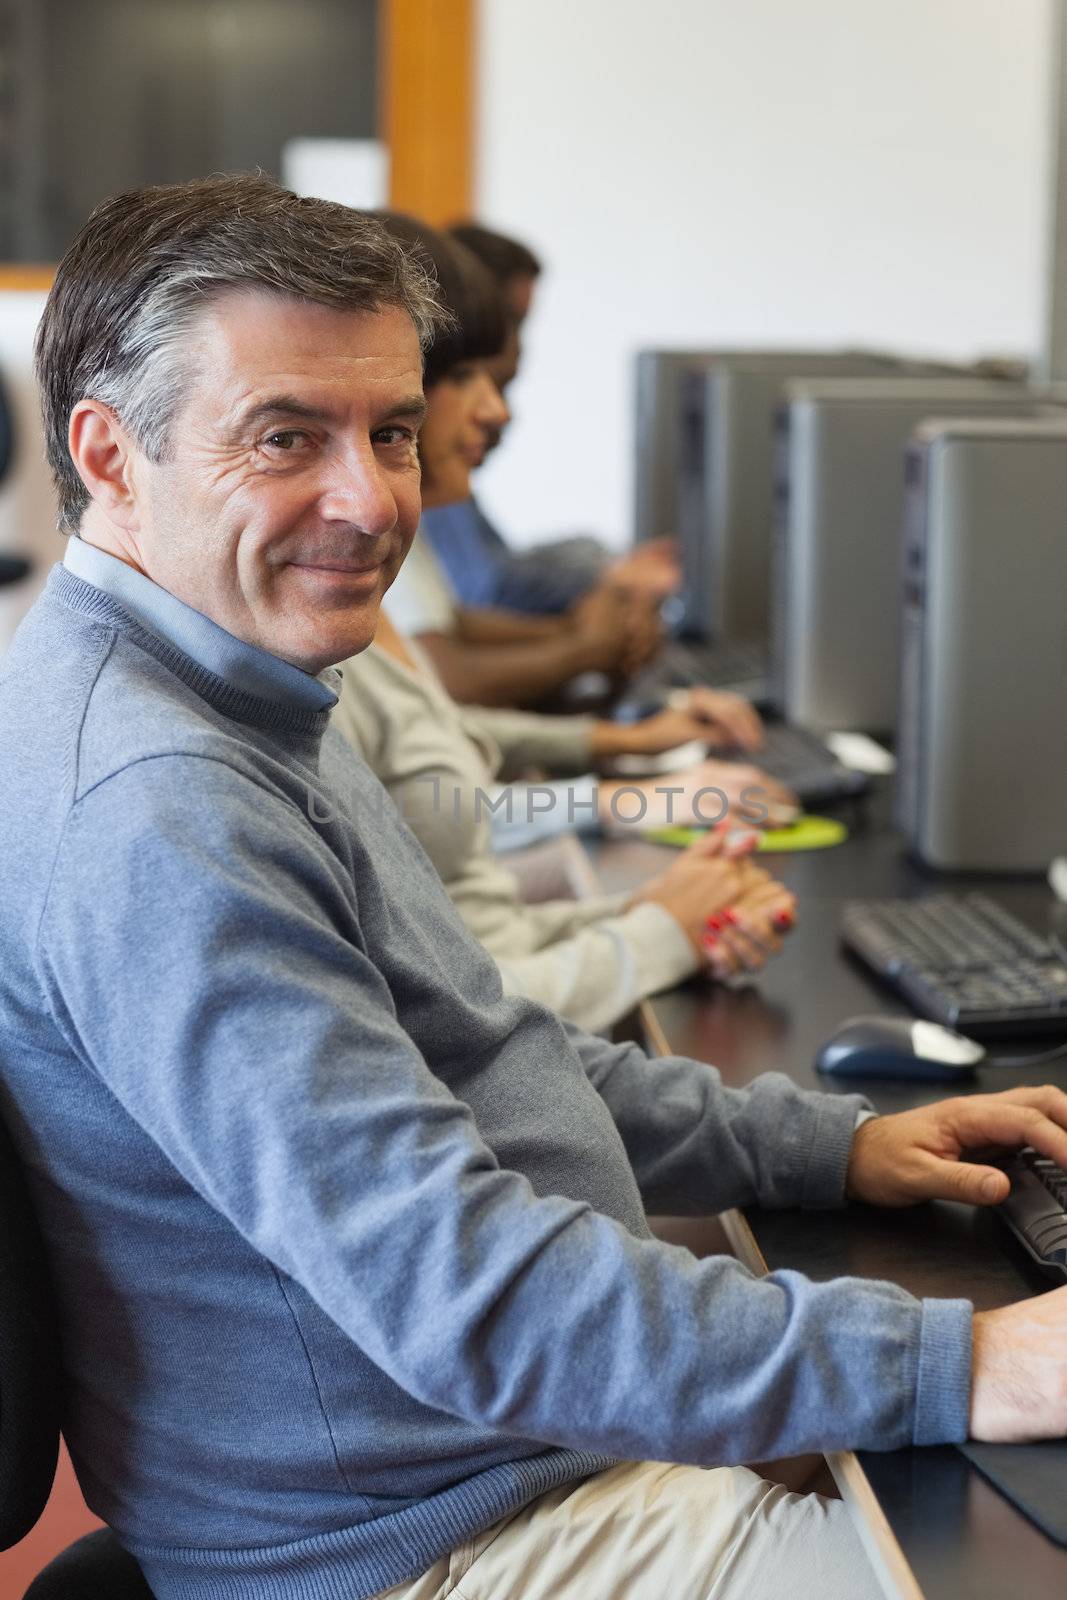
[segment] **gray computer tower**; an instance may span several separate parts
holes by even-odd
[[[856,351],[812,353],[782,352],[737,353],[712,363],[704,376],[704,443],[702,497],[699,516],[691,526],[684,518],[679,529],[684,550],[701,551],[698,585],[694,585],[693,603],[710,637],[721,639],[767,638],[770,625],[770,554],[773,529],[775,420],[786,382],[801,377],[886,376],[916,372],[952,373],[954,369],[940,364],[915,362],[893,355]]]
[[[904,549],[904,594],[897,797],[899,821],[916,854],[931,867],[948,870],[1040,871],[1064,849],[1067,821],[1067,419],[939,419],[921,424],[909,453]]]
[[[818,350],[762,351],[727,349],[653,349],[638,351],[635,362],[634,541],[679,536],[679,479],[699,478],[702,493],[705,432],[705,399],[700,378],[716,365],[733,361],[778,374],[852,370],[858,360],[866,371],[895,371],[900,359],[890,354]]]
[[[634,542],[663,537],[678,537],[678,477],[683,448],[680,432],[683,425],[682,412],[683,381],[687,373],[704,371],[714,356],[714,351],[688,350],[640,350],[635,359],[634,418]]]
[[[720,642],[766,640],[770,615],[769,580],[772,509],[774,419],[784,383],[795,377],[936,374],[963,376],[963,369],[879,352],[787,350],[642,351],[637,360],[636,484],[635,537],[670,535],[680,539],[684,572],[682,630],[691,636]]]
[[[775,708],[790,721],[822,733],[843,728],[890,734],[896,729],[899,679],[899,574],[904,502],[904,458],[910,436],[921,421],[935,413],[958,415],[1037,415],[1052,409],[1022,384],[941,377],[871,379],[804,379],[788,384],[778,419],[775,510],[771,568],[772,614],[769,699]]]

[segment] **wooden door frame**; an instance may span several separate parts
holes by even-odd
[[[379,0],[380,67],[380,136],[388,151],[390,171],[390,205],[438,226],[471,216],[473,201],[475,61],[475,0]]]

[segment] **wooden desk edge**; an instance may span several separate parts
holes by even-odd
[[[867,1554],[888,1600],[923,1600],[922,1591],[855,1454],[850,1452],[827,1452],[826,1460],[845,1504],[849,1510]],[[720,1220],[735,1256],[754,1273],[764,1275],[769,1269],[746,1217],[738,1209],[721,1213]],[[672,1054],[652,1003],[646,1000],[637,1009],[651,1055],[662,1056]]]

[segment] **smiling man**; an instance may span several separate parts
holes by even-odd
[[[289,294],[269,290],[257,277],[255,261],[232,265],[229,284],[224,263],[195,263],[170,283],[160,274],[123,334],[129,353],[108,348],[114,333],[98,315],[99,283],[60,280],[40,338],[42,370],[55,394],[49,422],[51,454],[59,466],[64,525],[243,640],[313,674],[366,647],[373,633],[382,596],[397,574],[414,534],[420,510],[417,433],[424,411],[421,338],[434,326],[430,288],[374,224],[364,219],[361,228],[381,281],[354,282],[346,305],[343,273],[323,262],[318,290],[325,303],[297,298],[300,271]],[[120,200],[102,208],[86,232],[119,250]],[[188,207],[219,201],[221,185],[189,189]],[[172,191],[155,190],[140,202],[148,216],[165,206]],[[195,393],[176,405],[182,376],[196,370]],[[134,365],[140,343],[160,342],[140,373]],[[75,553],[74,570],[97,569],[94,558]],[[197,218],[179,219],[196,243]],[[316,275],[306,269],[311,294]]]
[[[396,308],[345,312],[279,300],[260,291],[223,292],[199,320],[188,358],[202,363],[196,406],[178,413],[164,460],[142,466],[144,494],[139,501],[137,478],[115,485],[115,460],[129,448],[114,414],[95,400],[83,400],[72,412],[70,451],[97,503],[87,514],[86,537],[143,570],[151,559],[154,580],[240,637],[312,673],[367,645],[382,596],[404,559],[418,516],[420,482],[415,436],[423,410],[420,343],[409,313]]]
[[[158,1600],[358,1600],[388,1590],[404,1600],[610,1600],[777,1595],[859,1600],[877,1591],[841,1503],[794,1495],[731,1463],[810,1449],[997,1437],[1067,1431],[1067,1291],[979,1317],[962,1301],[918,1302],[888,1284],[751,1277],[731,1259],[700,1260],[650,1238],[642,1206],[903,1204],[937,1194],[987,1203],[1004,1194],[1004,1174],[961,1159],[971,1147],[1026,1142],[1067,1161],[1067,1097],[1037,1088],[864,1121],[856,1097],[804,1094],[778,1076],[729,1092],[709,1067],[583,1036],[531,1002],[504,998],[495,966],[461,926],[434,872],[369,772],[327,726],[339,662],[365,646],[417,518],[421,348],[438,321],[431,285],[399,244],[369,219],[246,177],[130,193],[94,212],[61,264],[38,337],[47,439],[70,548],[16,637],[0,682],[0,827],[8,849],[0,914],[0,1078],[3,1111],[25,1164],[46,1242],[64,1338],[66,1435],[87,1499],[140,1561]]]

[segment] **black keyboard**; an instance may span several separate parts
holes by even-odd
[[[791,789],[803,804],[817,804],[865,793],[870,784],[867,775],[845,767],[817,735],[787,724],[766,724],[764,744],[755,752],[716,748],[711,753],[717,758],[742,760],[756,765]]]
[[[700,685],[731,690],[760,703],[766,695],[767,657],[765,644],[744,642],[716,644],[668,637],[656,658],[631,681],[626,690],[626,703],[662,703],[672,690]]]
[[[730,686],[750,699],[760,698],[742,682],[745,663],[762,671],[765,666],[765,652],[755,646],[690,644],[675,639],[667,643],[660,657],[627,685],[625,694],[612,713],[620,721],[631,721],[654,713],[668,701],[671,689],[703,684],[715,687]],[[717,746],[709,752],[713,757],[755,764],[791,789],[803,805],[820,804],[865,793],[869,787],[869,776],[844,766],[817,734],[783,723],[766,724],[764,745],[756,752]],[[718,676],[709,670],[710,659],[717,655],[737,673]],[[684,663],[688,661],[691,675],[686,678]]]
[[[690,687],[705,684],[715,687],[744,682],[765,680],[767,670],[766,647],[757,643],[729,643],[713,644],[675,639],[664,645],[664,667],[671,682],[677,687]]]
[[[1000,1163],[1011,1180],[1012,1188],[1009,1197],[997,1210],[1042,1272],[1067,1282],[1067,1171],[1028,1147],[1010,1159]]]
[[[918,900],[890,900],[848,903],[842,915],[841,933],[844,944],[898,991],[915,1012],[965,1033],[1018,1033],[1058,1031],[1067,1036],[1067,967],[1050,940],[1038,935],[983,894],[935,895]]]

